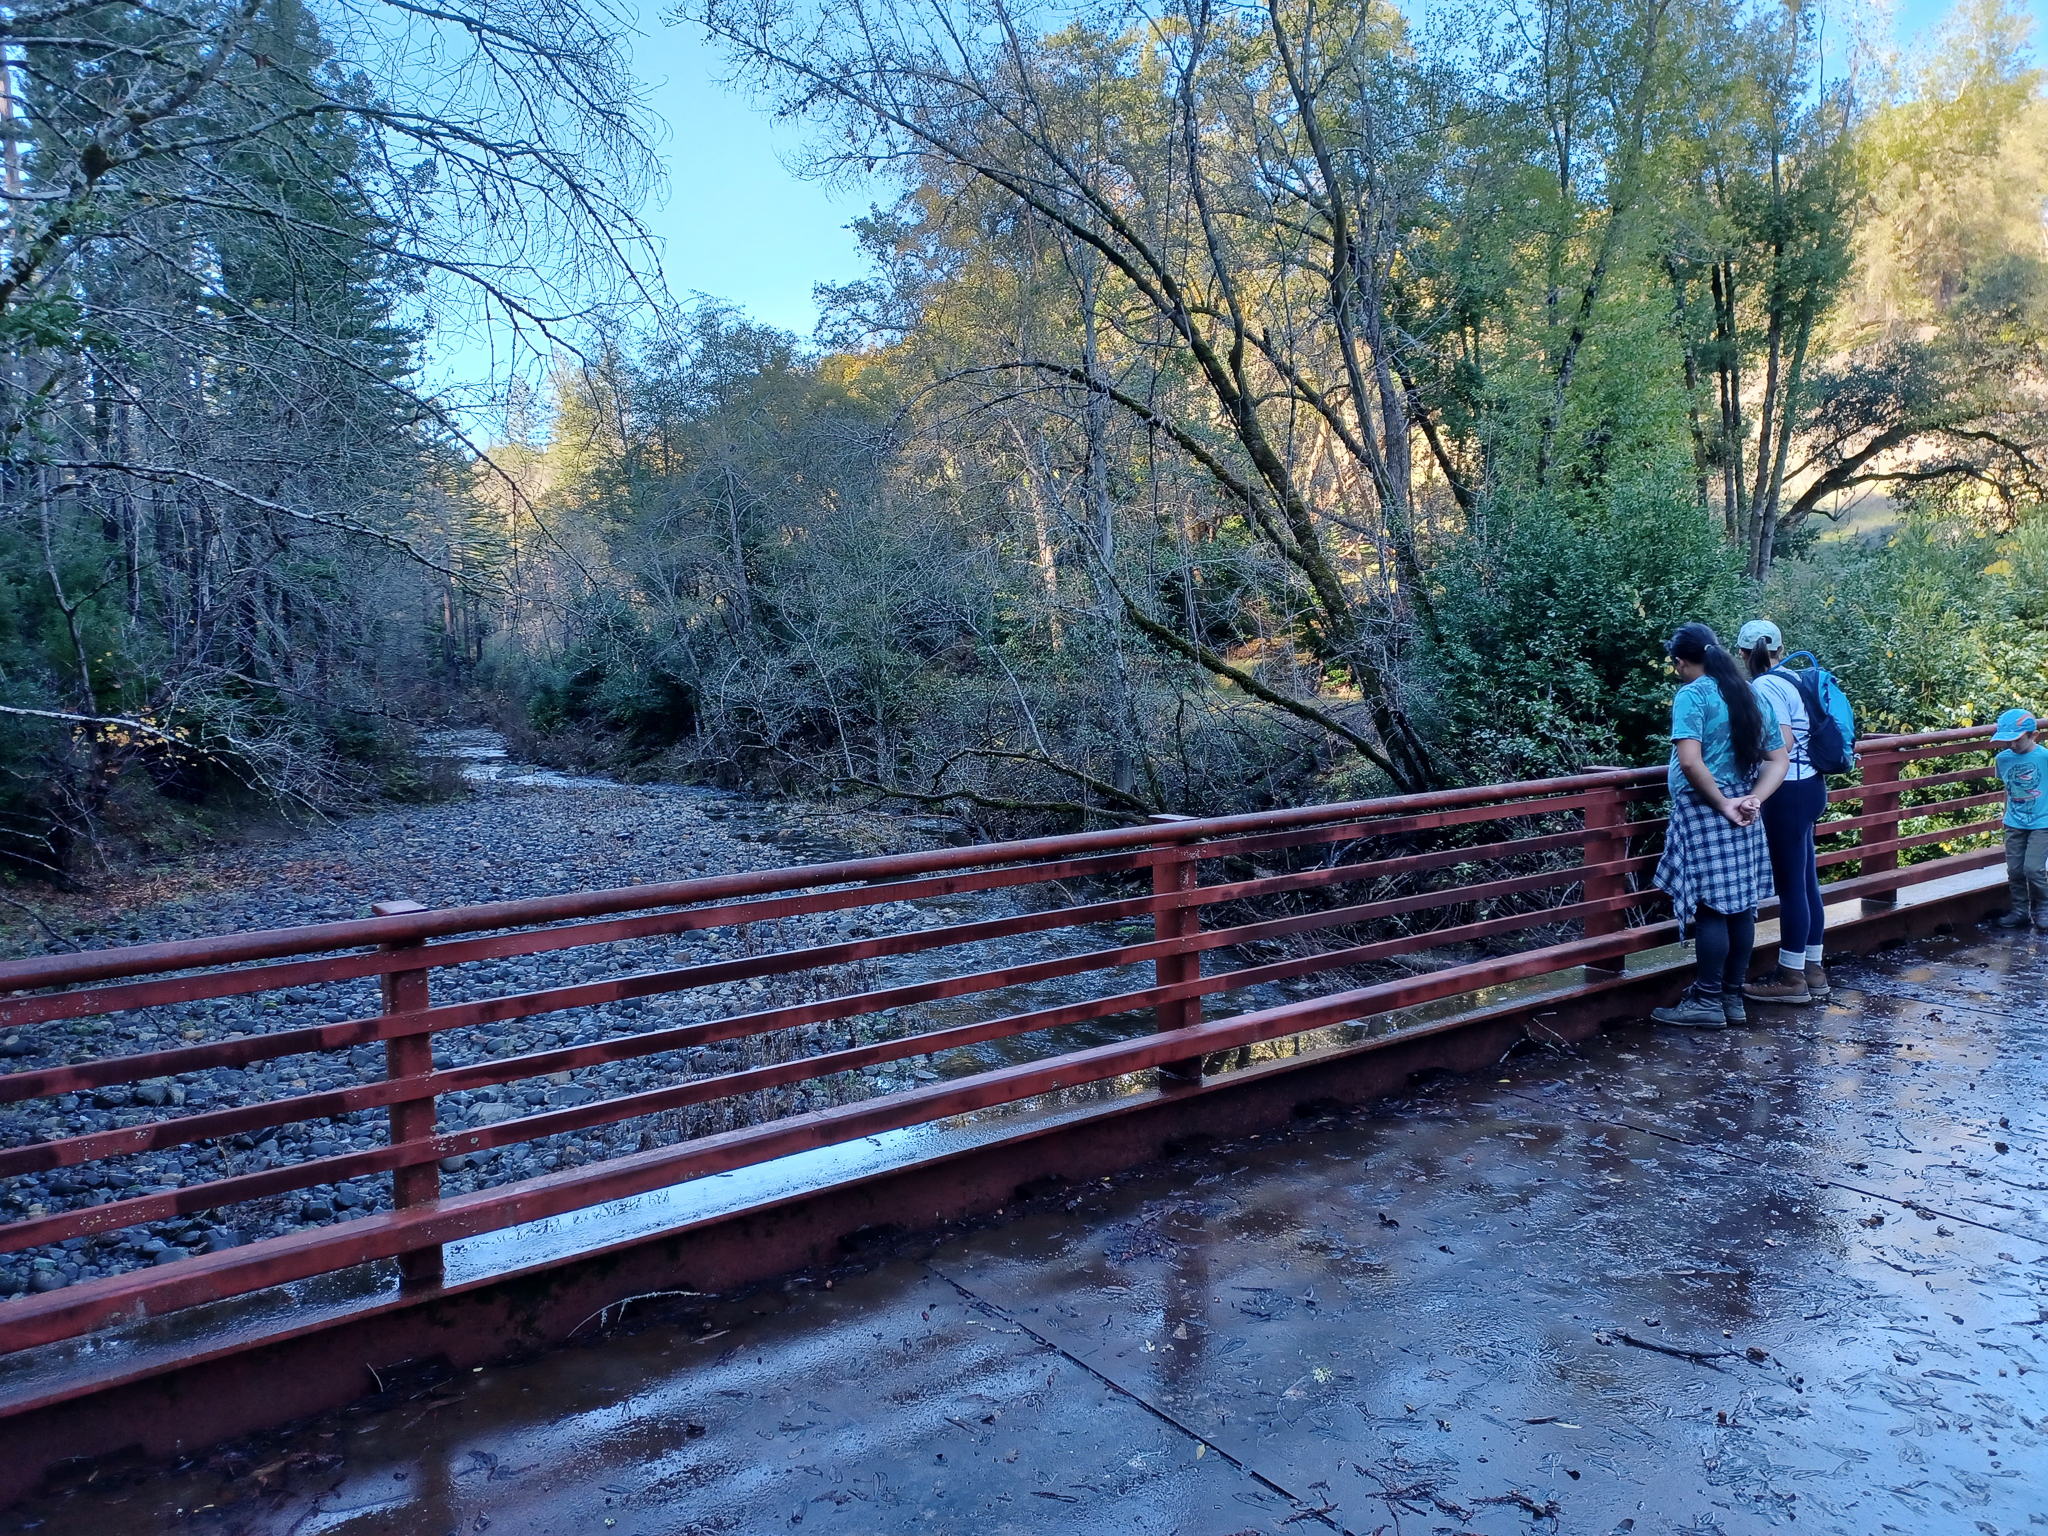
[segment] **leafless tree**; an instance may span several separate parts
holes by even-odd
[[[1202,0],[1172,6],[1157,20],[1132,12],[1120,30],[1042,36],[1003,1],[872,0],[708,0],[685,9],[731,49],[743,75],[822,127],[821,170],[893,170],[910,181],[984,187],[1063,246],[1080,284],[1070,349],[1018,357],[1006,364],[1101,398],[1158,433],[1205,472],[1311,595],[1311,640],[1325,668],[1353,691],[1358,705],[1273,686],[1125,593],[1126,618],[1154,641],[1346,741],[1402,786],[1432,783],[1437,773],[1402,711],[1396,659],[1408,629],[1431,613],[1414,509],[1411,440],[1419,426],[1390,284],[1406,228],[1400,147],[1426,105],[1394,60],[1381,11],[1274,2],[1262,12],[1223,11]],[[1185,389],[1158,390],[1106,363],[1096,330],[1115,324],[1146,373],[1188,382]],[[1316,484],[1317,467],[1334,454],[1346,471]]]
[[[629,23],[603,0],[412,1],[49,0],[0,7],[0,124],[7,146],[0,254],[0,566],[34,614],[6,652],[0,707],[15,723],[16,775],[46,780],[26,815],[81,831],[126,762],[139,755],[229,762],[279,788],[302,789],[320,774],[319,715],[337,707],[372,716],[389,702],[375,659],[411,643],[438,604],[443,647],[456,644],[461,596],[491,579],[495,543],[470,494],[479,459],[464,401],[425,376],[422,339],[518,356],[553,355],[619,301],[644,300],[653,267],[632,210],[652,174],[644,122],[621,42]]]

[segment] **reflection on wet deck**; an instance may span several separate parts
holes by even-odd
[[[757,1295],[661,1298],[591,1324],[592,1343],[446,1383],[384,1412],[339,1416],[247,1453],[126,1484],[118,1475],[0,1517],[0,1530],[114,1533],[183,1529],[341,1536],[452,1531],[870,1532],[1629,1531],[2019,1532],[2048,1520],[2048,1209],[2048,937],[1927,943],[1839,966],[1829,1007],[1767,1010],[1753,1028],[1707,1036],[1624,1027],[1580,1049],[1518,1056],[1488,1080],[1441,1081],[1406,1099],[1050,1196],[991,1225]]]

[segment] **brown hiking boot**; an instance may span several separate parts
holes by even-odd
[[[1781,966],[1775,968],[1771,979],[1763,982],[1745,984],[1742,989],[1744,996],[1750,1000],[1765,1003],[1804,1004],[1813,1001],[1804,971],[1792,971]]]
[[[1826,1001],[1831,997],[1832,989],[1828,976],[1822,964],[1810,961],[1803,968],[1809,995],[1814,1001]]]

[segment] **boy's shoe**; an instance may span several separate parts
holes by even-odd
[[[2031,919],[2025,910],[2013,909],[1999,916],[1995,923],[1998,928],[2010,930],[2029,928]]]
[[[1832,995],[1831,983],[1822,963],[1809,961],[1803,969],[1809,996],[1813,1000],[1819,1002],[1827,1001]]]
[[[1722,1005],[1725,1023],[1729,1025],[1745,1025],[1749,1021],[1742,994],[1737,991],[1724,988],[1722,995]]]
[[[1726,1029],[1728,1020],[1721,998],[1704,999],[1696,990],[1689,988],[1675,1005],[1653,1009],[1651,1016],[1658,1023],[1675,1026],[1706,1029]]]
[[[1813,1000],[1805,972],[1777,966],[1769,979],[1761,982],[1745,983],[1741,990],[1742,996],[1754,1001],[1767,1003],[1806,1004]]]

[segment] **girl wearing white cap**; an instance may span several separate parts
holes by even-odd
[[[1780,628],[1766,618],[1746,622],[1736,637],[1755,690],[1771,704],[1791,756],[1785,782],[1764,805],[1762,816],[1779,904],[1779,964],[1769,980],[1744,985],[1744,996],[1757,1001],[1799,1004],[1827,999],[1832,991],[1823,964],[1824,909],[1815,856],[1815,825],[1828,808],[1826,779],[1812,765],[1810,751],[1811,720],[1799,688],[1776,669],[1784,651]]]

